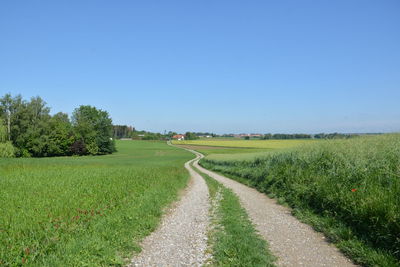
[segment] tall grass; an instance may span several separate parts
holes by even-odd
[[[190,153],[159,142],[133,141],[122,141],[117,144],[119,152],[112,155],[79,157],[0,159],[0,266],[122,266],[132,253],[141,250],[137,242],[154,230],[158,223],[164,207],[176,198],[178,190],[184,187],[188,178],[187,172],[182,167],[183,163],[193,157]]]
[[[400,133],[381,136],[356,138],[347,140],[336,140],[309,145],[287,151],[272,153],[264,157],[249,161],[221,161],[205,159],[200,163],[207,168],[216,170],[243,180],[261,191],[277,197],[281,200],[285,201],[295,208],[295,212],[302,211],[299,216],[309,213],[310,216],[302,216],[307,220],[322,231],[326,232],[331,239],[344,251],[360,264],[375,266],[389,266],[399,264],[400,254]]]

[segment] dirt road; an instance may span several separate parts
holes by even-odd
[[[203,168],[197,164],[199,160],[196,160],[193,165],[201,172],[206,174],[220,182],[237,194],[241,202],[259,233],[269,242],[271,252],[278,257],[277,265],[282,266],[308,266],[312,267],[323,266],[338,266],[342,267],[355,265],[348,259],[335,247],[327,242],[322,234],[316,232],[309,226],[299,221],[291,214],[290,209],[277,204],[276,202],[265,195],[255,190],[240,183]],[[193,152],[199,157],[203,157],[201,153]]]
[[[175,203],[169,212],[163,217],[162,222],[159,228],[144,240],[142,244],[142,252],[137,256],[132,259],[130,266],[202,266],[209,256],[206,252],[207,246],[207,233],[209,222],[209,207],[210,209],[208,189],[204,179],[189,166],[191,162],[200,158],[199,157],[186,163],[185,168],[189,171],[191,178],[188,186],[178,202]]]

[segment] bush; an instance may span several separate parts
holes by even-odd
[[[0,158],[10,158],[15,157],[15,149],[11,142],[6,142],[4,143],[0,143]]]

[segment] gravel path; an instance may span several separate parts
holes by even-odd
[[[190,172],[191,180],[182,197],[171,209],[164,217],[159,228],[149,236],[145,238],[142,244],[142,252],[137,256],[133,258],[129,266],[201,266],[211,256],[206,253],[207,245],[207,233],[209,222],[209,195],[208,188],[204,180],[200,175],[193,171],[189,165],[193,161],[198,160],[200,156],[186,163],[185,167]]]
[[[265,195],[255,190],[240,183],[205,169],[198,165],[198,160],[196,160],[193,165],[204,173],[217,180],[237,194],[240,199],[242,205],[246,210],[259,233],[269,242],[271,252],[278,257],[277,265],[282,266],[310,266],[314,267],[321,266],[356,266],[348,259],[335,247],[327,242],[322,234],[316,232],[309,226],[299,221],[291,215],[290,209],[277,204],[276,202]],[[203,157],[200,153],[195,152],[196,156]]]

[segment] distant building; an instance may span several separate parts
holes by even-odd
[[[185,138],[185,136],[180,134],[172,136],[172,139],[178,140],[181,141],[179,140],[184,140]]]

